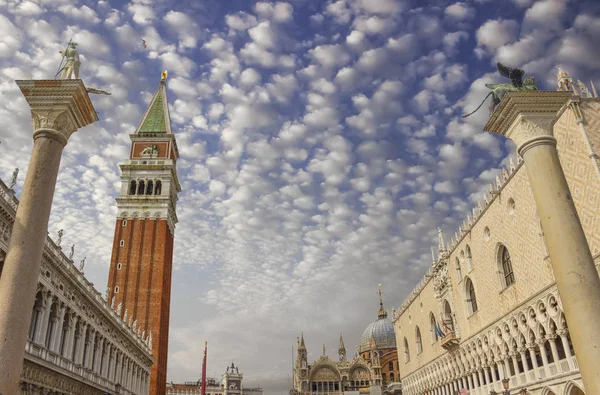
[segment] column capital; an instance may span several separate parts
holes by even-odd
[[[552,127],[568,106],[572,98],[572,92],[558,91],[528,91],[526,92],[511,92],[505,95],[500,104],[485,126],[484,130],[502,135],[514,141],[517,146],[517,151],[522,155],[525,150],[537,144],[555,144],[556,141],[553,136]]]
[[[98,117],[84,85],[81,80],[19,80],[16,81],[31,109],[34,133],[34,139],[43,136],[53,138],[65,145],[72,134],[78,129],[97,121]]]

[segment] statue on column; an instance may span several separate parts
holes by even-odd
[[[506,93],[517,91],[527,91],[538,90],[535,78],[530,76],[522,79],[525,73],[522,69],[509,67],[499,62],[497,64],[498,73],[503,76],[510,79],[512,83],[494,84],[485,84],[485,86],[491,90],[482,101],[478,107],[472,112],[461,117],[466,118],[478,111],[490,95],[492,96],[492,102],[490,105],[490,117]]]
[[[11,182],[9,186],[9,189],[13,189],[15,186],[17,181],[17,177],[19,172],[19,169],[17,168],[15,168],[13,172]]]
[[[60,79],[71,79],[72,75],[77,79],[79,79],[79,74],[80,62],[76,47],[77,47],[77,43],[70,41],[66,49],[59,51],[63,58],[61,62],[62,67],[63,61],[65,62],[63,67],[59,69],[58,73],[62,72]]]
[[[60,229],[58,232],[58,238],[56,244],[59,248],[61,246],[62,238],[64,232],[63,229]]]

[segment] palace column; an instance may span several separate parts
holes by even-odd
[[[523,158],[547,245],[556,282],[578,360],[583,383],[587,394],[600,394],[600,333],[598,329],[600,325],[600,280],[558,156],[556,140],[553,136],[553,125],[567,108],[573,92],[553,91],[533,91],[531,92],[512,92],[507,94],[491,117],[484,130],[500,134],[514,141],[518,152]]]
[[[44,245],[47,237],[48,223],[62,152],[69,138],[76,130],[97,120],[97,115],[81,80],[30,80],[16,82],[31,108],[34,130],[33,136],[34,144],[16,216],[0,282],[0,394],[16,394],[22,369],[31,309],[34,302]]]

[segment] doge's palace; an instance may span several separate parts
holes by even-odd
[[[502,394],[506,385],[511,394],[554,395],[580,395],[585,393],[561,301],[559,297],[548,251],[527,173],[522,159],[512,159],[508,168],[502,170],[483,198],[467,217],[447,244],[440,230],[438,241],[438,252],[425,276],[393,316],[404,395],[427,394],[445,395],[464,394],[487,395],[491,393]],[[576,83],[561,69],[557,77],[560,90],[573,92],[569,104],[554,126],[558,154],[597,269],[600,264],[600,169],[599,165],[600,139],[600,100],[592,87],[591,91],[581,82]]]

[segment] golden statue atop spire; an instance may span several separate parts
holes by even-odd
[[[161,73],[161,81],[165,81],[168,76],[168,72],[169,71],[165,70]]]

